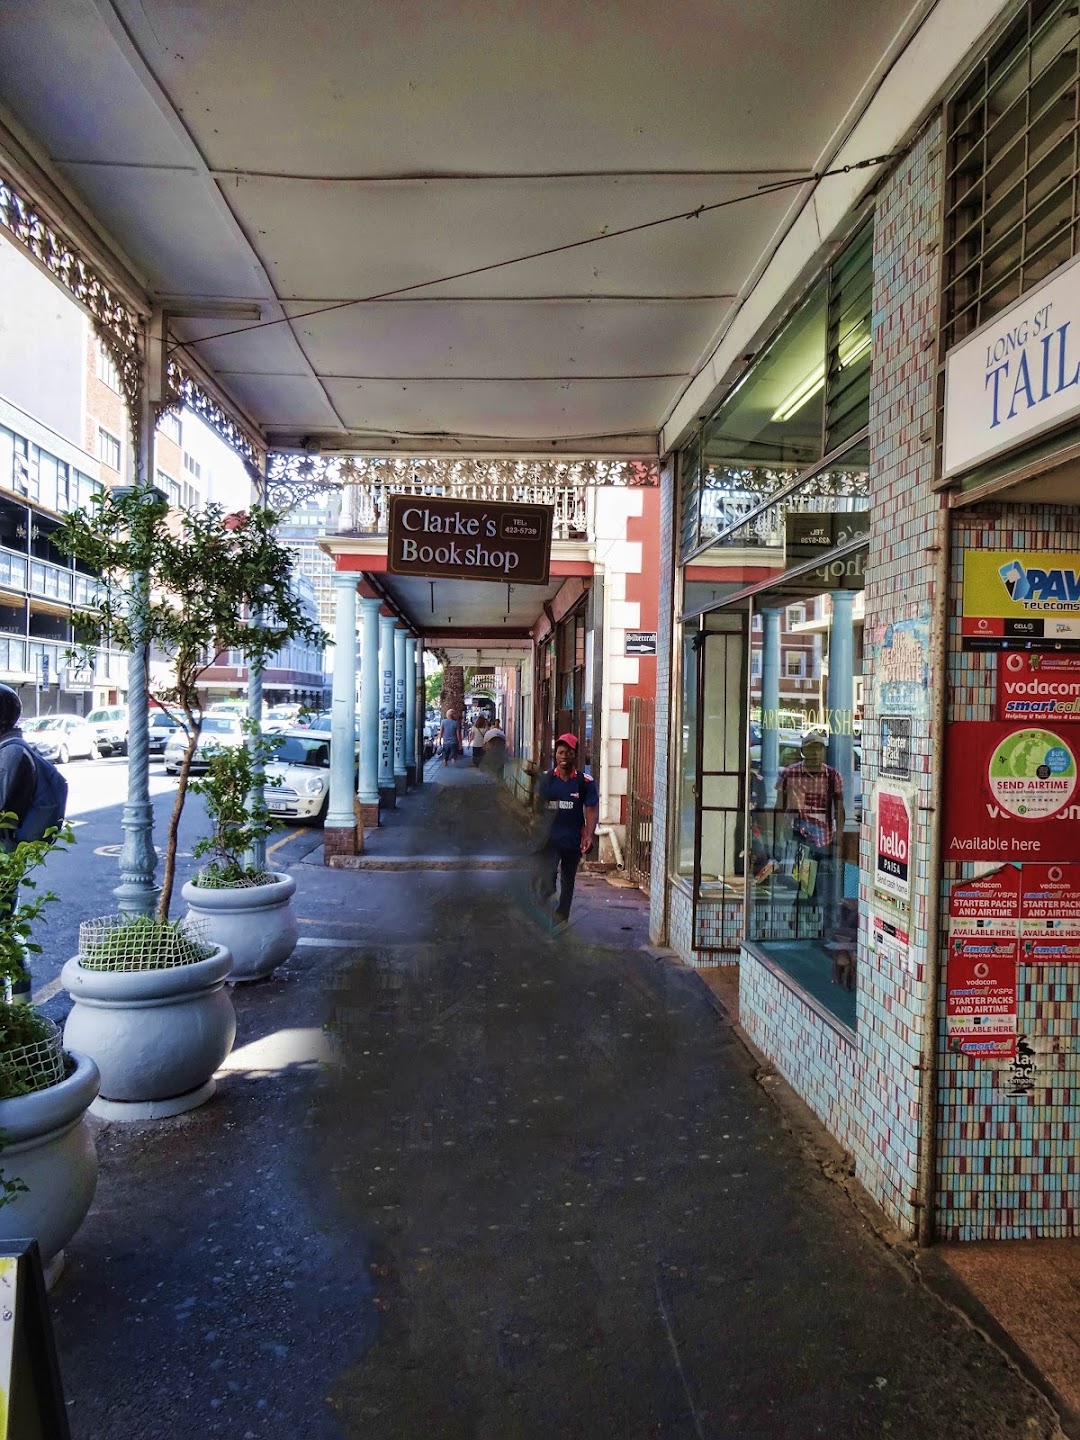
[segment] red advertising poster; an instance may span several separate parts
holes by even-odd
[[[952,1050],[986,1059],[1011,1058],[1015,1055],[1018,1024],[1017,977],[1022,880],[1018,867],[1007,865],[977,880],[956,882],[950,894],[949,946],[947,972],[946,1019],[948,1042]]]
[[[1037,721],[1041,723],[1080,723],[1080,653],[1056,653],[1008,652],[997,655],[997,719],[1009,721]]]
[[[912,841],[912,794],[900,786],[879,785],[876,790],[876,804],[874,889],[906,909],[910,901],[910,864]]]
[[[1021,957],[1024,964],[1053,963],[1075,963],[1080,960],[1080,864],[1047,865],[1027,864],[1022,871],[1020,923]]]
[[[1018,724],[1002,722],[958,722],[947,726],[945,762],[946,793],[945,818],[945,856],[953,861],[1080,861],[1080,799],[1077,795],[1079,741],[1069,738],[1077,733],[1071,725]]]
[[[1018,1029],[1017,940],[994,936],[976,937],[957,935],[950,937],[947,986],[946,1022],[949,1048],[955,1051],[984,1059],[1014,1058]]]

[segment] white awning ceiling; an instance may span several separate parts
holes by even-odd
[[[655,454],[658,432],[704,365],[786,229],[811,198],[810,184],[763,195],[759,189],[827,165],[928,13],[945,9],[970,28],[975,0],[922,0],[899,9],[891,0],[668,0],[621,0],[604,6],[557,0],[530,7],[471,0],[448,6],[309,0],[23,0],[4,8],[0,101],[74,204],[113,244],[156,300],[256,301],[261,323],[177,320],[173,328],[275,446],[470,452]],[[575,242],[723,201],[740,203],[590,245]],[[984,23],[1000,0],[983,0]]]

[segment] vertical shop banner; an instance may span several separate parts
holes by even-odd
[[[1016,1053],[1018,1026],[1018,979],[1021,888],[1020,870],[1007,864],[990,875],[971,881],[956,882],[951,891],[946,992],[946,1028],[950,1050],[983,1059],[1012,1059]]]
[[[1080,653],[1012,651],[997,655],[997,719],[1007,721],[1037,721],[1043,723],[1080,723]]]
[[[1080,860],[1080,806],[1077,802],[1078,761],[1080,734],[1067,725],[1052,729],[1039,725],[1023,726],[1002,722],[957,722],[947,727],[945,753],[945,859],[956,861],[1029,860],[1047,862]]]
[[[874,857],[873,886],[876,896],[885,898],[907,914],[910,908],[910,885],[914,830],[915,794],[914,787],[898,782],[879,782],[874,789]]]
[[[1043,865],[1024,864],[1021,874],[1020,927],[1021,959],[1024,964],[1073,964],[1080,961],[1080,864]]]
[[[929,661],[930,647],[928,618],[916,617],[893,622],[884,628],[874,667],[874,710],[877,715],[907,716],[925,720],[929,712]]]

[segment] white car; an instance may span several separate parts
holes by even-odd
[[[28,719],[21,726],[23,736],[29,746],[44,757],[62,765],[73,757],[97,758],[99,751],[95,729],[81,717],[66,715],[54,715]]]
[[[127,707],[118,706],[95,709],[86,716],[86,723],[92,727],[95,733],[99,753],[127,755],[128,743],[129,718]]]
[[[191,773],[207,769],[209,757],[215,749],[228,748],[244,743],[245,735],[241,719],[233,715],[221,714],[208,714],[203,717],[198,741],[191,765]],[[189,738],[186,730],[180,729],[174,733],[164,746],[164,766],[167,774],[178,774],[182,765]]]
[[[266,764],[267,779],[280,779],[280,785],[268,785],[265,790],[266,803],[270,813],[281,818],[323,824],[328,810],[330,774],[330,737],[328,733],[294,727],[283,734],[271,737],[275,757]]]

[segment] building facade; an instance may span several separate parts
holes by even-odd
[[[656,836],[653,854],[652,931],[694,965],[738,964],[741,1024],[854,1158],[857,1176],[891,1220],[920,1238],[982,1239],[1074,1235],[1080,1225],[1080,1157],[1072,1137],[1080,1118],[1073,1081],[1080,1031],[1080,857],[1073,720],[1080,663],[1080,350],[1071,338],[1080,277],[1075,199],[1077,12],[1067,4],[1030,2],[976,48],[881,184],[855,199],[810,276],[787,294],[739,379],[683,438],[663,469],[664,570],[661,593]]]

